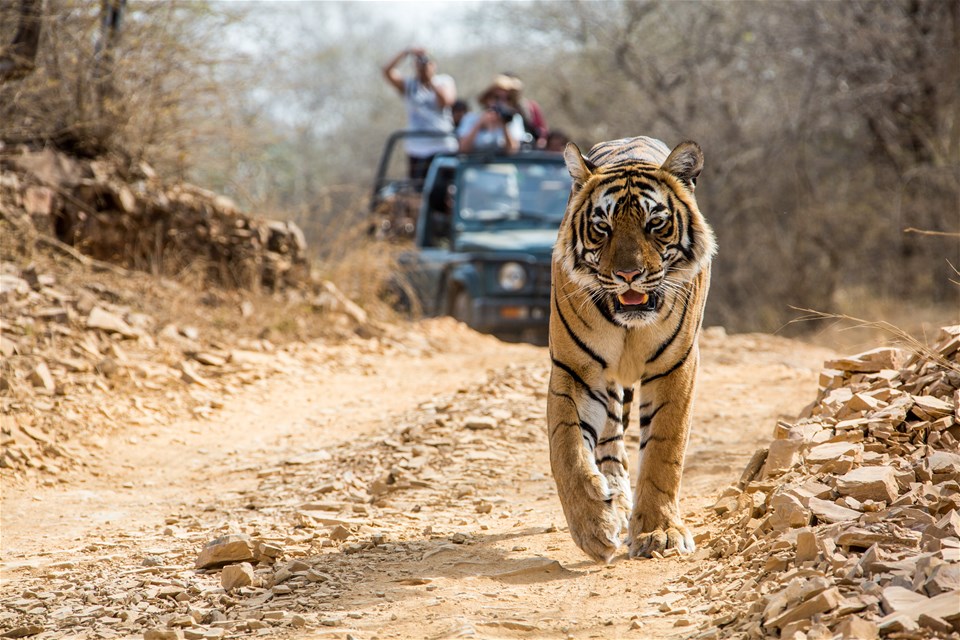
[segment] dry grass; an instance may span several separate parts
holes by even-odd
[[[404,283],[405,279],[398,266],[398,254],[412,248],[411,243],[394,243],[373,239],[368,235],[366,222],[346,229],[330,246],[338,248],[315,264],[313,278],[331,281],[349,297],[367,311],[373,319],[388,322],[399,321],[400,317],[387,294],[394,282]],[[414,315],[418,315],[420,310],[414,309]]]
[[[834,321],[834,327],[844,331],[853,329],[866,330],[886,335],[892,343],[913,353],[925,360],[934,362],[943,367],[960,374],[960,364],[951,361],[941,356],[939,352],[930,347],[925,340],[918,339],[906,331],[895,325],[885,321],[871,321],[845,314],[823,312],[818,310],[798,308],[793,309],[805,313],[805,315],[792,321],[792,323],[822,320]]]

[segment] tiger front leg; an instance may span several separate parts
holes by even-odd
[[[607,389],[607,399],[606,418],[603,429],[600,433],[594,453],[594,458],[599,469],[607,479],[612,497],[613,505],[617,510],[622,523],[623,530],[627,529],[628,521],[633,505],[633,501],[629,475],[628,458],[624,441],[624,433],[629,417],[629,398],[632,398],[632,389],[624,390],[619,384],[611,383]]]
[[[598,401],[590,393],[567,380],[555,369],[552,376],[547,408],[551,467],[557,487],[558,495],[573,540],[589,557],[602,562],[609,562],[619,547],[624,522],[614,502],[617,496],[608,479],[598,468],[593,454],[605,413],[603,404],[598,412],[594,406]]]
[[[685,554],[695,551],[693,536],[681,519],[679,505],[679,492],[686,448],[691,424],[693,393],[697,356],[695,346],[688,362],[668,375],[656,376],[641,387],[641,395],[644,401],[640,406],[640,461],[635,504],[630,521],[628,540],[630,557],[651,557],[652,553],[674,548]]]

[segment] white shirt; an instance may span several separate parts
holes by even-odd
[[[432,87],[422,85],[417,78],[406,78],[404,85],[404,100],[408,115],[408,129],[419,131],[453,132],[452,116],[449,108],[442,108],[438,105],[436,93]],[[405,139],[405,147],[408,155],[419,158],[426,158],[442,152],[456,152],[458,143],[452,138],[448,139],[439,137],[423,138],[410,137]],[[433,77],[433,84],[438,87],[454,85],[453,77],[442,74]]]

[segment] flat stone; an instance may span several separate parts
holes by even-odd
[[[257,555],[259,559],[268,558],[266,559],[275,560],[283,553],[283,548],[274,544],[260,542],[257,546]]]
[[[794,467],[799,461],[800,452],[804,446],[804,442],[800,440],[796,440],[784,439],[771,442],[763,469],[762,477],[765,478],[778,475]]]
[[[917,621],[920,626],[934,630],[945,636],[952,635],[954,630],[953,625],[944,619],[940,617],[923,614],[919,614]]]
[[[799,620],[808,619],[817,614],[824,613],[836,607],[843,599],[837,587],[832,587],[789,609],[782,614],[764,623],[763,626],[781,628],[790,623]]]
[[[895,470],[888,466],[865,466],[850,471],[837,479],[836,488],[841,495],[852,497],[861,502],[868,500],[890,503],[898,498],[899,490]]]
[[[924,462],[931,472],[938,475],[953,475],[960,476],[960,454],[946,451],[934,451]],[[960,478],[950,478],[959,480]]]
[[[846,374],[842,370],[825,368],[820,371],[819,378],[819,384],[822,389],[832,388],[842,384]]]
[[[715,504],[710,507],[717,515],[723,515],[736,510],[738,505],[738,501],[736,497],[730,496],[725,497],[721,497]]]
[[[902,611],[920,603],[926,602],[930,598],[906,588],[898,586],[891,586],[883,589],[881,598],[885,611],[890,612]]]
[[[195,563],[196,568],[201,569],[213,568],[233,563],[249,562],[254,560],[254,545],[249,536],[242,534],[230,534],[210,541],[201,552]]]
[[[821,500],[818,498],[810,498],[808,505],[819,521],[832,523],[837,522],[848,522],[859,519],[862,514],[858,511],[841,506],[828,500]]]
[[[837,546],[842,547],[860,547],[867,549],[875,544],[899,546],[910,548],[915,548],[919,545],[917,538],[893,535],[881,532],[871,531],[858,528],[852,528],[844,531],[837,537],[836,542]]]
[[[12,628],[3,632],[0,637],[5,638],[21,638],[28,637],[40,634],[45,630],[43,626],[35,624],[30,624]]]
[[[928,595],[933,596],[949,592],[957,592],[960,599],[960,565],[954,563],[946,564],[935,566],[930,572],[930,576],[925,583],[924,588]]]
[[[815,464],[821,464],[833,461],[845,455],[850,456],[854,456],[863,452],[863,445],[859,443],[845,442],[830,442],[814,446],[805,456],[806,461]]]
[[[290,623],[293,628],[301,629],[307,626],[307,620],[302,616],[295,614],[291,617]]]
[[[90,329],[101,330],[111,333],[116,333],[126,338],[132,338],[137,337],[138,332],[119,316],[106,310],[99,306],[95,306],[91,311],[86,322],[86,328]]]
[[[210,352],[198,352],[193,354],[192,353],[192,358],[204,365],[218,367],[225,365],[227,362],[227,358]]]
[[[960,538],[960,514],[954,509],[943,516],[940,520],[935,523],[936,533],[940,534],[935,537],[942,538],[953,537]]]
[[[879,637],[879,629],[876,623],[860,618],[854,615],[850,615],[842,620],[835,630],[845,640],[874,640]]]
[[[897,619],[902,617],[912,621],[916,621],[923,615],[939,618],[952,622],[960,619],[960,608],[957,604],[959,595],[955,592],[943,593],[931,599],[903,588],[894,586],[883,589],[883,596],[885,607],[889,601],[891,612],[879,621],[880,628],[884,629]]]
[[[865,373],[878,372],[885,369],[891,369],[895,370],[900,368],[905,358],[904,352],[896,348],[877,348],[852,356],[824,362],[824,368],[854,373]]]
[[[498,425],[497,420],[492,417],[486,416],[470,416],[465,419],[464,426],[466,429],[473,430],[489,430],[496,429]]]
[[[847,403],[846,408],[850,411],[854,412],[863,411],[872,411],[881,407],[883,403],[874,397],[860,393],[855,393],[852,399]]]
[[[914,409],[916,413],[918,409],[927,415],[922,417],[926,419],[933,420],[954,414],[954,407],[948,402],[933,396],[924,395],[926,396],[914,396],[913,399],[915,404]]]
[[[338,541],[344,541],[350,538],[352,534],[351,534],[350,530],[341,524],[336,524],[331,530],[329,535],[330,539]]]

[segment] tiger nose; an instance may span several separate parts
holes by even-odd
[[[619,276],[625,280],[629,284],[637,277],[641,274],[641,270],[623,271],[618,270],[614,273]]]

